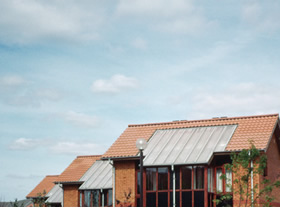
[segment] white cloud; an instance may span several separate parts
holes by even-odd
[[[272,87],[265,85],[261,84],[247,83],[240,83],[242,84],[233,85],[225,90],[221,92],[211,91],[205,91],[196,93],[192,100],[192,114],[200,117],[217,116],[233,116],[236,114],[242,114],[246,115],[261,114],[278,113],[280,110],[280,90],[276,87]]]
[[[74,40],[90,40],[97,39],[99,35],[98,32],[98,28],[105,22],[105,17],[104,11],[100,5],[99,1],[81,1],[79,2],[70,0],[68,3],[55,0],[51,1],[39,0],[24,1],[10,0],[1,0],[0,15],[0,42],[23,44],[45,40],[59,40],[63,41]]]
[[[100,121],[97,116],[93,116],[87,115],[83,113],[80,113],[72,111],[69,111],[62,115],[61,115],[66,121],[71,123],[77,126],[91,128],[97,127],[99,125]]]
[[[9,178],[23,180],[33,180],[38,179],[44,177],[41,175],[36,175],[32,174],[28,175],[18,174],[7,174],[6,177]]]
[[[0,86],[1,88],[8,87],[19,86],[25,84],[26,82],[22,77],[18,76],[5,76],[0,78]]]
[[[147,42],[146,40],[139,37],[138,37],[134,39],[131,43],[132,46],[138,49],[143,50],[147,49],[148,45],[147,47]]]
[[[117,74],[118,75],[114,75],[108,80],[101,79],[94,81],[91,87],[91,90],[96,93],[112,93],[112,94],[121,92],[121,91],[130,89],[138,87],[137,86],[137,81],[135,78],[129,77],[123,75]]]
[[[53,101],[57,101],[61,99],[62,99],[62,95],[57,91],[52,89],[41,89],[36,91],[35,96],[41,99],[46,100]]]
[[[192,1],[182,0],[154,0],[156,1],[148,0],[120,0],[117,7],[116,11],[116,15],[118,18],[129,17],[140,20],[145,23],[145,19],[149,25],[151,29],[166,32],[177,34],[197,34],[206,29],[207,30],[212,27],[216,26],[216,22],[211,20],[207,20],[202,10],[194,5]]]
[[[55,89],[47,88],[42,88],[34,87],[34,81],[29,81],[24,78],[20,76],[15,75],[13,76],[6,76],[0,77],[0,102],[8,105],[19,106],[33,107],[37,107],[42,106],[43,102],[50,101],[58,101],[62,99],[63,95]]]
[[[162,18],[173,17],[190,12],[193,10],[193,6],[190,1],[184,0],[154,0],[156,1],[148,0],[120,0],[118,5],[117,8],[117,14],[121,16],[123,16],[128,15],[150,17],[148,16],[154,17],[158,17]]]
[[[244,1],[244,3],[242,6],[241,15],[242,19],[249,27],[258,31],[270,33],[276,31],[278,31],[280,27],[279,5],[279,1],[271,1],[270,0],[268,4],[260,4],[260,2],[256,0],[251,0],[247,1]]]
[[[70,155],[68,154],[75,155],[89,155],[102,154],[106,150],[105,147],[92,143],[86,142],[82,143],[66,142],[60,142],[50,147],[50,151],[53,153],[58,154],[65,154]]]
[[[22,138],[20,138],[10,143],[9,148],[11,150],[31,150],[36,148],[40,146],[46,145],[48,143],[44,140],[36,139]]]

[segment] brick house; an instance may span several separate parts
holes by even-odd
[[[130,125],[128,127],[100,159],[105,160],[111,159],[113,163],[113,197],[115,200],[115,206],[139,206],[140,202],[139,183],[139,155],[135,143],[138,138],[145,138],[148,142],[147,148],[144,150],[143,189],[143,206],[194,207],[207,207],[216,205],[212,200],[218,198],[218,192],[231,193],[227,188],[226,183],[231,184],[234,176],[231,172],[225,170],[224,165],[231,162],[229,154],[233,151],[238,152],[244,149],[250,149],[250,144],[248,140],[252,141],[256,148],[267,155],[267,168],[266,175],[257,177],[250,181],[254,184],[260,184],[264,176],[273,181],[280,179],[280,122],[278,114],[267,115],[249,116],[228,118],[224,117],[203,120],[187,121],[177,121],[161,123]],[[273,206],[280,206],[280,189],[274,189],[272,195],[276,197]],[[222,174],[226,174],[228,179],[224,181],[218,178]],[[232,206],[237,206],[237,200],[233,195]],[[258,200],[258,205],[261,206],[262,202]]]
[[[75,160],[62,172],[62,174],[58,176],[54,182],[62,187],[63,191],[63,206],[66,207],[79,207],[80,203],[80,197],[79,188],[83,183],[85,181],[80,181],[80,179],[86,172],[95,162],[96,161],[100,159],[101,155],[91,155],[87,156],[77,156]]]
[[[40,197],[42,197],[46,199],[48,198],[47,194],[50,192],[55,185],[54,183],[58,177],[58,175],[47,175],[30,193],[25,197],[28,199],[32,199],[34,201],[33,206],[39,206],[39,204],[35,203],[36,199]]]
[[[46,198],[47,198],[45,202],[45,204],[51,207],[62,207],[63,205],[63,190],[61,185],[57,184],[55,184],[53,188],[46,194]]]
[[[100,160],[97,160],[80,179],[83,183],[79,188],[80,194],[80,207],[111,207],[113,202],[112,191],[112,165],[108,160],[104,161]]]

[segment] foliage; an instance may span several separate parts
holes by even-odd
[[[265,177],[262,181],[260,186],[258,183],[254,184],[251,190],[251,175],[255,176],[257,175],[262,176],[265,170],[267,162],[267,158],[266,155],[260,153],[260,152],[250,141],[251,145],[250,149],[244,149],[239,153],[232,153],[231,156],[232,164],[225,164],[225,169],[233,172],[234,178],[231,185],[226,184],[231,188],[234,198],[234,200],[239,199],[238,206],[256,206],[257,200],[261,198],[265,200],[264,206],[270,206],[270,203],[275,199],[270,195],[274,188],[279,188],[280,184],[280,180],[273,183]],[[215,200],[216,204],[219,204],[231,199],[232,199],[232,194],[224,194],[220,193],[220,198]],[[219,177],[226,180],[226,175],[224,174]],[[253,163],[253,165],[250,164]]]
[[[130,199],[131,199],[131,198],[132,191],[129,187],[128,192],[127,194],[125,190],[124,193],[124,201],[122,202],[116,199],[116,203],[118,207],[132,207],[133,205],[133,204]]]
[[[33,199],[33,204],[34,202],[35,206],[43,207],[45,206],[49,206],[49,203],[44,202],[46,201],[46,196],[45,198],[46,192],[44,189],[42,193],[38,193],[36,198]]]
[[[17,197],[14,202],[11,202],[12,207],[24,207],[24,204],[23,203],[19,203],[19,200],[18,202]]]

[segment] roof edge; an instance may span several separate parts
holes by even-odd
[[[101,157],[103,155],[81,155],[77,156],[77,158],[90,157]]]
[[[140,156],[118,156],[114,157],[102,157],[101,160],[139,160],[140,158]]]
[[[197,122],[212,121],[214,122],[222,120],[229,120],[240,119],[253,118],[257,118],[273,116],[278,116],[279,118],[279,114],[277,113],[273,114],[269,114],[257,115],[247,116],[231,117],[227,117],[213,118],[209,119],[193,120],[186,120],[176,121],[166,122],[154,123],[136,124],[129,124],[128,127],[132,127],[147,126],[163,125],[168,124],[179,124],[191,122]]]
[[[278,125],[280,131],[280,121],[279,116],[275,124],[271,134],[268,142],[264,150],[266,153],[270,144],[274,134],[277,127]]]
[[[69,185],[74,184],[81,184],[84,182],[82,181],[56,181],[53,183],[58,184],[64,184],[62,185],[67,184],[65,185],[71,184]]]

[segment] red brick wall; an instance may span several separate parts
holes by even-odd
[[[280,153],[279,148],[276,142],[276,137],[273,135],[272,139],[266,153],[267,159],[267,175],[266,179],[268,179],[272,182],[274,182],[280,179]],[[278,188],[274,188],[272,193],[271,196],[275,197],[275,199],[271,205],[274,206],[280,206],[280,189]],[[262,175],[254,175],[253,182],[254,180],[254,185],[258,183],[262,189],[265,188],[261,184],[263,177]],[[238,195],[234,195],[233,199],[234,201],[233,206],[239,206],[239,199]],[[256,206],[263,206],[263,199],[255,201],[257,202]],[[248,205],[246,206],[250,206],[250,200],[248,200]],[[240,172],[244,171],[241,169],[239,169],[239,173]],[[237,190],[237,188],[234,184],[234,189]],[[242,203],[241,206],[245,206],[245,203]],[[255,163],[254,162],[254,167],[257,167]],[[259,191],[258,189],[256,195],[257,195]],[[251,181],[250,179],[249,177],[249,181]],[[249,187],[249,191],[251,191],[250,189]],[[232,178],[235,179],[237,178]]]
[[[63,185],[64,193],[63,206],[66,207],[79,207],[79,190],[78,192],[79,185]]]
[[[267,151],[266,153],[267,157],[267,176],[266,178],[270,180],[272,182],[276,182],[274,181],[280,180],[280,151],[275,136],[273,136]],[[272,192],[271,196],[275,197],[275,199],[271,205],[274,206],[280,206],[280,188],[274,188],[274,189]],[[260,181],[262,181],[262,178],[260,178]]]
[[[133,161],[117,161],[114,163],[115,167],[115,190],[116,206],[135,206],[135,162]],[[130,196],[128,200],[125,196],[129,194],[130,192]],[[119,202],[121,203],[117,203],[117,200],[121,201]]]

